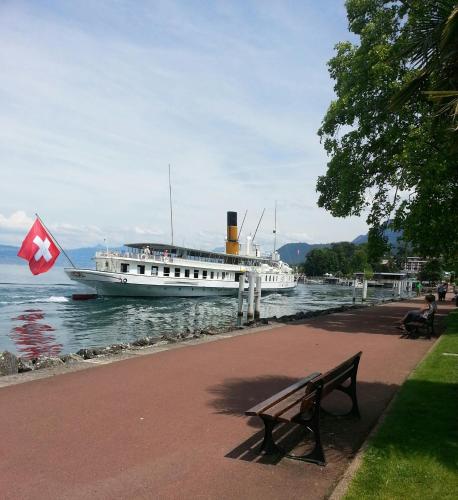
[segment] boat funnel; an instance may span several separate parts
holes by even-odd
[[[237,222],[237,212],[228,211],[227,214],[227,230],[226,253],[229,254],[238,255],[239,253],[238,233]]]

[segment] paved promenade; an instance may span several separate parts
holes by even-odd
[[[6,387],[0,389],[0,495],[2,499],[116,499],[139,498],[170,499],[321,499],[330,493],[351,459],[403,381],[431,347],[433,341],[400,339],[392,323],[408,310],[420,306],[415,303],[402,302],[315,318],[299,324],[278,327],[137,357],[85,370]],[[324,442],[328,465],[324,467],[284,459],[277,462],[255,454],[263,435],[258,421],[242,416],[245,410],[274,392],[313,371],[325,371],[359,350],[363,351],[360,367],[358,389],[362,421],[324,417]],[[345,401],[335,397],[326,406],[343,409]],[[286,441],[301,446],[300,434],[294,431]],[[439,322],[452,306],[439,304]]]

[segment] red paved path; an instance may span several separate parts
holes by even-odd
[[[86,370],[0,389],[1,420],[0,431],[0,495],[1,499],[174,498],[245,499],[322,498],[330,491],[345,469],[350,459],[399,386],[431,346],[431,341],[402,341],[391,323],[413,305],[405,302],[317,318],[300,325],[292,325],[144,356]],[[277,463],[258,457],[249,447],[256,449],[262,435],[257,420],[243,417],[243,411],[275,391],[312,371],[325,371],[359,350],[363,351],[359,375],[359,397],[362,421],[324,419],[325,450],[329,463],[325,468],[284,459]]]

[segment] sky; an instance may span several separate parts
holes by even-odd
[[[1,0],[0,5],[0,165],[0,243],[19,245],[38,213],[63,247],[73,248],[107,243],[111,246],[135,242],[170,242],[168,164],[171,168],[175,244],[208,249],[223,246],[226,233],[226,210],[238,211],[240,221],[248,210],[242,237],[254,232],[262,211],[266,209],[256,239],[267,250],[272,249],[275,201],[277,205],[278,245],[289,242],[313,243],[349,240],[368,230],[364,218],[335,219],[317,206],[316,179],[326,171],[327,158],[316,131],[333,97],[333,84],[326,67],[337,42],[350,39],[343,0],[233,0],[229,1],[109,0]]]

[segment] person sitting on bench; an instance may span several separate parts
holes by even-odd
[[[410,311],[398,322],[397,328],[408,331],[406,327],[408,324],[413,322],[426,323],[432,314],[433,314],[437,311],[437,307],[434,295],[430,294],[425,296],[426,307],[422,309],[418,310]]]

